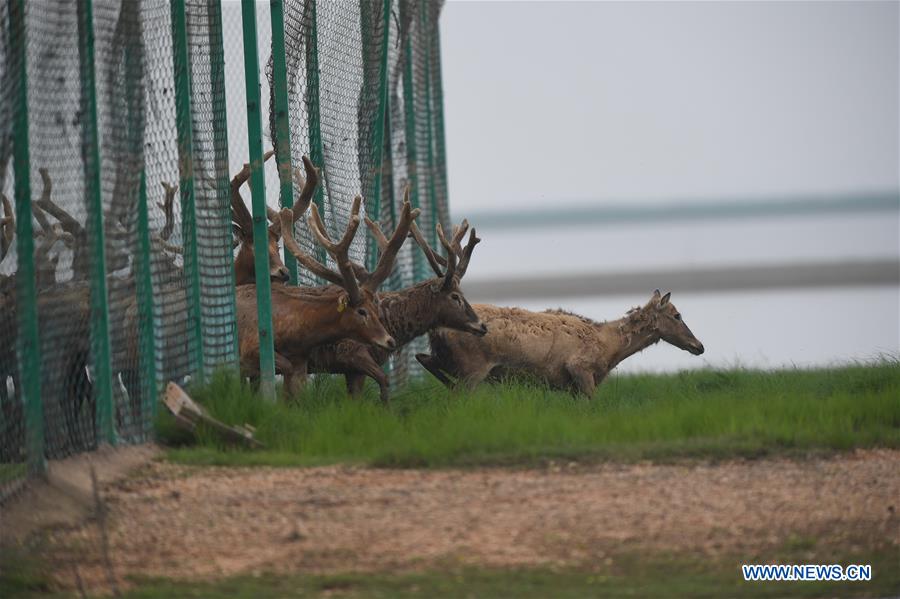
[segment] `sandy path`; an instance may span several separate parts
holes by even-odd
[[[742,461],[716,464],[567,466],[525,470],[496,469],[437,471],[348,468],[270,469],[191,468],[155,463],[146,478],[132,479],[103,489],[110,515],[109,533],[115,573],[200,578],[264,570],[321,572],[422,566],[436,562],[507,565],[595,563],[618,551],[642,548],[706,553],[749,552],[780,546],[792,537],[814,538],[818,545],[900,546],[900,451],[859,451],[827,459]],[[83,579],[103,580],[96,524],[56,533],[58,560],[76,562]],[[70,567],[59,567],[63,579]]]

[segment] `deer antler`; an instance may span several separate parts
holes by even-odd
[[[408,234],[411,226],[420,213],[419,208],[411,209],[407,189],[399,222],[389,242],[378,224],[366,217],[366,224],[375,239],[381,254],[375,269],[367,278],[363,286],[374,293],[391,273],[396,257]]]
[[[253,232],[252,217],[246,206],[240,193],[240,188],[249,178],[252,171],[251,164],[245,163],[241,171],[234,175],[231,182],[231,198],[232,220],[240,231],[239,234],[243,241],[251,242],[253,238]],[[274,155],[274,150],[270,150],[263,155],[263,162],[265,162]]]
[[[164,189],[164,202],[157,205],[164,211],[165,219],[165,223],[159,234],[159,238],[164,242],[169,240],[174,228],[174,201],[176,194],[177,186],[163,181],[161,184]]]
[[[459,279],[463,278],[467,270],[471,256],[475,246],[483,240],[477,237],[475,228],[472,228],[470,232],[468,241],[466,247],[462,249],[455,245],[455,250],[460,257],[458,262],[456,275]]]
[[[44,191],[37,203],[41,209],[53,216],[60,224],[65,232],[69,233],[76,240],[81,239],[85,234],[84,226],[67,212],[52,201],[51,197],[52,183],[47,168],[40,168],[39,170],[44,186]]]
[[[357,195],[353,202],[351,210],[351,216],[342,240],[335,244],[327,234],[316,205],[312,204],[311,213],[308,222],[314,234],[319,242],[334,259],[339,269],[342,281],[341,285],[348,293],[351,305],[358,305],[362,300],[359,285],[348,254],[349,248],[360,223],[359,212],[362,197]]]
[[[340,274],[328,268],[317,260],[306,253],[299,246],[294,238],[292,229],[293,221],[293,213],[291,209],[284,207],[279,215],[282,230],[287,232],[283,235],[285,247],[294,255],[298,262],[308,269],[314,274],[332,283],[342,286],[344,285],[344,279]]]
[[[300,187],[300,192],[291,208],[292,216],[291,227],[305,214],[311,202],[320,179],[319,169],[315,167],[308,157],[304,155],[302,159],[306,175],[305,179],[298,168],[293,168],[292,179],[295,187]],[[271,222],[270,231],[277,235],[281,234],[285,231],[279,213],[267,208]]]
[[[15,218],[9,198],[0,189],[0,203],[2,203],[5,216],[0,219],[0,262],[4,259],[13,242],[15,231]]]
[[[448,283],[455,276],[458,280],[463,277],[467,269],[474,247],[482,240],[476,236],[475,228],[470,231],[469,239],[464,249],[459,245],[469,226],[466,219],[461,224],[453,228],[452,242],[447,240],[439,223],[436,228],[439,239],[447,252],[447,259],[440,255],[431,247],[414,222],[410,228],[411,234],[425,255],[432,269],[438,277],[444,277]]]
[[[436,233],[441,243],[444,247],[447,253],[447,270],[445,274],[445,283],[450,281],[456,275],[456,269],[459,257],[455,250],[459,245],[462,238],[468,230],[468,223],[465,219],[460,226],[454,226],[452,240],[448,242],[446,238],[440,223],[436,223]]]
[[[425,255],[428,262],[435,274],[440,277],[444,277],[444,272],[443,268],[447,264],[446,259],[436,253],[424,237],[415,222],[410,226],[410,232],[417,244]]]

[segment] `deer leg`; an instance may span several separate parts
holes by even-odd
[[[436,358],[430,354],[420,353],[415,356],[416,360],[429,372],[443,384],[447,387],[452,389],[455,383],[442,371]]]
[[[359,396],[362,391],[365,379],[365,374],[359,372],[345,373],[345,381],[348,393],[351,397],[356,398]]]
[[[592,398],[596,387],[594,381],[593,373],[579,366],[567,365],[566,369],[571,378],[574,387],[576,391],[584,395],[588,398]]]
[[[609,373],[609,369],[601,369],[603,370],[598,370],[593,373],[593,381],[595,386],[599,386],[605,379]]]
[[[285,397],[291,397],[294,393],[294,388],[293,379],[295,372],[294,366],[292,364],[286,357],[276,352],[275,353],[275,369],[282,374],[284,383],[284,389]]]
[[[386,403],[389,399],[388,385],[388,381],[386,376],[382,370],[381,366],[367,349],[361,349],[353,354],[352,365],[354,372],[345,375],[348,391],[352,396],[356,397],[362,392],[365,379],[366,376],[370,377],[379,385],[381,401]]]

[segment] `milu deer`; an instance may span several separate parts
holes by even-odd
[[[441,328],[430,335],[432,354],[419,354],[415,357],[424,367],[447,386],[455,386],[448,376],[457,377],[457,383],[472,388],[489,376],[495,379],[508,374],[527,373],[537,377],[552,387],[574,391],[590,397],[609,372],[624,359],[662,340],[695,355],[703,354],[704,346],[693,334],[683,320],[680,313],[670,301],[670,292],[662,296],[657,289],[645,306],[630,310],[622,319],[600,323],[558,309],[537,313],[517,308],[506,308],[483,304],[473,307],[489,329],[487,335],[480,338]]]
[[[460,247],[460,242],[469,227],[465,221],[454,229],[452,241],[448,242],[438,224],[438,236],[447,253],[446,260],[434,252],[413,222],[410,229],[437,276],[400,291],[379,293],[380,317],[387,330],[394,338],[399,348],[436,327],[443,327],[482,336],[488,331],[459,289],[459,282],[466,272],[473,249],[480,240],[473,229],[465,249]],[[388,380],[381,368],[393,352],[349,340],[315,348],[311,355],[310,372],[344,374],[349,393],[356,396],[361,392],[366,376],[374,379],[379,386],[381,400],[386,403],[389,398]],[[386,253],[397,238],[397,230],[389,243],[377,224],[367,218],[366,222],[382,253]],[[408,188],[404,206],[408,206]]]
[[[305,253],[293,238],[292,225],[295,214],[288,208],[279,213],[286,246],[299,262],[315,274],[333,284],[323,287],[273,286],[272,291],[272,315],[276,370],[282,374],[288,395],[295,393],[307,377],[309,352],[316,346],[348,338],[392,351],[397,345],[379,319],[375,291],[391,271],[399,246],[393,251],[384,253],[371,276],[360,281],[349,258],[348,250],[360,223],[359,214],[361,199],[358,195],[352,204],[351,215],[343,238],[337,244],[331,240],[314,204],[308,222],[318,241],[334,259],[339,271],[334,271]],[[237,316],[241,370],[245,377],[257,378],[259,366],[259,346],[255,284],[237,287]],[[405,208],[396,234],[402,242],[412,221],[418,213]]]
[[[235,274],[235,284],[239,286],[255,282],[255,268],[252,218],[240,194],[240,187],[249,179],[251,172],[251,165],[245,164],[242,170],[234,176],[231,182],[231,201],[233,229],[239,244],[239,250],[234,262]],[[303,161],[306,174],[305,179],[296,168],[292,174],[294,185],[301,190],[291,210],[293,215],[291,226],[306,212],[319,181],[319,172],[305,155]],[[267,247],[270,276],[273,280],[284,282],[288,280],[289,274],[279,254],[278,242],[282,234],[282,228],[277,213],[273,210],[267,209],[268,218],[272,221],[268,229]],[[273,155],[275,151],[271,150],[264,155],[264,163]]]

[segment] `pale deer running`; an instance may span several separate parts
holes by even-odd
[[[447,240],[439,224],[436,226],[438,237],[447,253],[446,260],[432,249],[413,222],[409,228],[428,261],[436,276],[403,290],[379,293],[380,318],[387,330],[395,339],[398,349],[418,337],[437,327],[444,327],[477,335],[485,335],[486,329],[460,290],[459,283],[466,271],[475,245],[480,241],[472,229],[465,249],[460,244],[468,229],[468,222],[454,228],[451,242]],[[381,400],[385,402],[389,399],[388,379],[382,369],[392,352],[381,348],[363,344],[350,340],[316,347],[311,354],[310,372],[344,374],[350,395],[357,395],[361,392],[366,376],[374,379],[379,386]],[[404,240],[395,234],[389,242],[377,224],[366,217],[366,223],[382,254],[388,253],[395,244],[398,249]],[[408,205],[409,189],[407,188],[404,203]]]
[[[436,330],[430,336],[432,354],[419,354],[415,357],[424,367],[447,386],[462,385],[471,389],[488,377],[494,379],[519,373],[526,373],[537,377],[553,387],[577,392],[590,397],[611,370],[626,358],[662,340],[695,355],[703,354],[705,348],[684,322],[680,313],[670,301],[670,294],[661,295],[657,289],[647,304],[631,310],[620,320],[600,323],[559,309],[538,313],[518,308],[506,308],[483,304],[473,307],[488,328],[488,334],[480,338],[445,329]],[[447,375],[457,378],[455,384]]]

